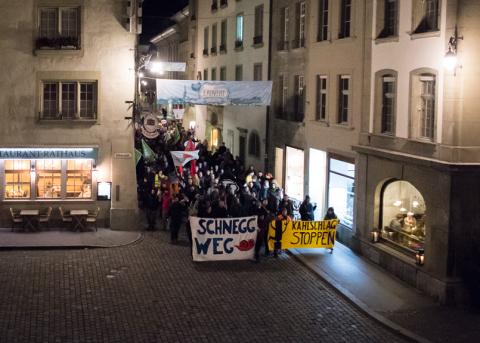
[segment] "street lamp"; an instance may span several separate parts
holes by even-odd
[[[164,73],[164,65],[162,62],[158,61],[154,60],[156,61],[150,61],[146,67],[149,71],[155,74],[163,75]]]
[[[454,33],[454,35],[450,37],[448,44],[448,50],[445,55],[444,58],[444,65],[447,70],[455,72],[454,73],[455,76],[456,74],[456,69],[458,65],[457,51],[458,39],[463,40],[463,36],[458,36],[457,26],[455,26]]]

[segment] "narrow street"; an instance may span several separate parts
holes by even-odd
[[[256,265],[249,261],[194,264],[189,255],[189,248],[185,245],[169,245],[166,232],[148,233],[140,243],[124,247],[107,249],[0,251],[0,272],[3,281],[0,285],[0,342],[253,342],[399,342],[404,341],[367,317],[327,287],[325,283],[289,255],[282,255],[277,259],[269,258]]]

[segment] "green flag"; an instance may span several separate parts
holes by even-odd
[[[142,153],[137,149],[135,149],[135,159],[136,165],[137,165],[139,161],[142,157]]]
[[[155,153],[143,139],[142,138],[142,142],[143,158],[147,161],[153,161],[156,159],[156,155]]]

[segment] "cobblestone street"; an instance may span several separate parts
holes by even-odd
[[[20,251],[0,251],[0,342],[248,342],[399,342],[404,340],[396,336],[366,316],[337,295],[312,273],[291,257],[284,255],[277,259],[270,258],[257,265],[249,261],[193,264],[187,246],[169,245],[167,233],[150,233],[138,244],[118,248],[86,250]]]

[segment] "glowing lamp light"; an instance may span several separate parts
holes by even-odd
[[[144,78],[144,73],[143,72],[139,72],[138,75],[138,76],[142,78],[143,76]]]
[[[444,66],[448,71],[453,72],[457,68],[458,64],[458,60],[457,56],[453,51],[449,50],[446,54],[443,62]]]
[[[400,200],[398,200],[394,202],[393,205],[397,207],[399,207],[402,203],[402,201]]]
[[[141,82],[142,85],[146,86],[148,84],[147,81],[143,80]]]
[[[417,201],[413,201],[412,204],[413,208],[417,208],[419,206],[419,202]]]
[[[191,130],[195,129],[196,125],[196,122],[194,121],[190,121],[189,124],[189,129],[193,129]]]
[[[403,207],[401,209],[400,207],[400,212],[407,212],[407,209]]]
[[[159,62],[152,62],[148,65],[148,69],[153,73],[160,74],[158,75],[163,75],[164,73],[163,63]]]

